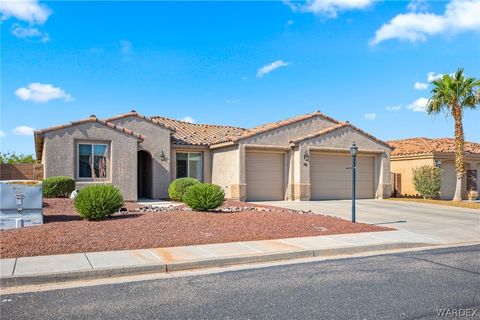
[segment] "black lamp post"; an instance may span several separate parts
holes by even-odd
[[[354,223],[356,222],[356,218],[355,214],[356,214],[355,208],[356,188],[356,157],[358,152],[358,148],[355,143],[354,141],[350,149],[352,157],[352,222]]]

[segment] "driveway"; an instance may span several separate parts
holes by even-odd
[[[441,244],[447,244],[480,241],[480,210],[450,207],[446,206],[395,201],[369,199],[371,200],[357,200],[356,207],[356,217],[357,222],[386,226],[419,234]],[[335,200],[333,201],[272,201],[255,203],[300,210],[311,210],[316,213],[320,213],[339,217],[347,220],[351,220],[351,200]]]

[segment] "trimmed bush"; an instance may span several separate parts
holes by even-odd
[[[106,218],[120,209],[123,205],[123,197],[119,189],[111,185],[105,184],[98,184],[94,185],[88,186],[80,190],[80,191],[74,200],[74,206],[82,218],[88,220],[101,220]]]
[[[213,184],[206,183],[202,184],[197,184],[189,187],[184,195],[182,201],[194,210],[199,211],[205,211],[217,208],[219,206],[224,202],[225,196],[224,192],[220,186]]]
[[[184,177],[186,178],[180,178],[173,181],[171,183],[169,187],[168,192],[170,198],[175,201],[182,201],[182,199],[184,195],[188,188],[194,185],[200,184],[200,181],[196,179],[192,178]]]
[[[424,198],[428,198],[432,199],[439,198],[442,181],[442,169],[429,165],[424,165],[413,169],[413,183],[415,190]]]
[[[57,176],[53,177],[50,177],[43,180],[43,197],[48,198],[64,198],[68,197],[71,192],[75,189],[75,182],[73,178],[65,176]]]

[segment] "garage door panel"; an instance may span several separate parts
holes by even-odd
[[[351,167],[351,157],[347,155],[312,154],[310,181],[311,183],[311,200],[342,199],[351,199],[351,192],[352,174],[351,169],[346,169]],[[365,156],[357,156],[357,198],[374,198],[374,158]]]
[[[247,152],[246,161],[247,198],[248,201],[269,200],[284,200],[284,154],[276,153],[267,153]]]

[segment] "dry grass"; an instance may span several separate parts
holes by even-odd
[[[459,202],[447,200],[436,200],[430,199],[410,198],[391,198],[388,200],[398,201],[411,202],[424,203],[441,205],[465,208],[474,209],[480,209],[480,203],[476,202],[465,201]]]

